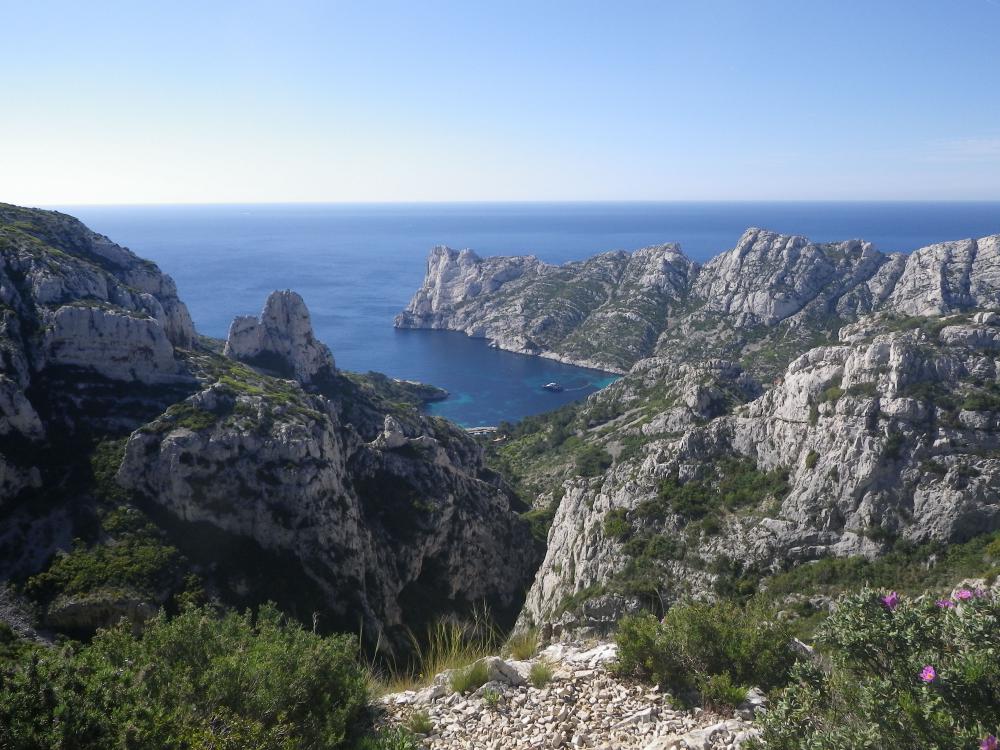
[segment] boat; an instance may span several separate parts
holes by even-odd
[[[556,382],[551,382],[541,386],[545,389],[551,392],[562,392],[564,389],[562,385]]]

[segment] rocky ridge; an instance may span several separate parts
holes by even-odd
[[[597,441],[637,440],[641,446],[598,478],[566,480],[549,535],[547,553],[522,611],[522,625],[554,622],[605,629],[639,601],[627,593],[638,574],[655,582],[663,601],[710,592],[729,575],[756,580],[794,565],[831,556],[880,556],[896,543],[959,542],[1000,527],[1000,461],[995,438],[1000,422],[1000,314],[986,313],[917,319],[909,330],[891,330],[899,321],[870,318],[841,329],[839,345],[812,348],[791,362],[778,382],[754,397],[752,388],[735,389],[719,379],[725,368],[706,381],[706,372],[690,366],[686,378],[669,362],[649,360],[636,366],[633,374],[593,397],[583,413],[614,400],[618,418],[591,433]],[[633,406],[662,378],[673,385],[665,400],[672,405],[645,413]],[[571,613],[566,602],[588,602]],[[745,493],[722,502],[739,485]]]
[[[753,351],[754,342],[779,330],[782,337],[795,337],[805,327],[812,336],[821,320],[834,336],[840,324],[874,312],[933,315],[1000,305],[1000,235],[935,244],[908,254],[879,252],[863,240],[815,244],[806,238],[750,228],[733,247],[702,266],[686,258],[675,244],[646,248],[633,253],[615,252],[555,267],[530,256],[480,258],[469,250],[432,249],[424,282],[396,321],[397,327],[455,329],[475,337],[487,337],[503,348],[621,373],[650,355],[668,356],[680,363],[698,357],[698,347],[708,343],[713,356],[736,359]]]

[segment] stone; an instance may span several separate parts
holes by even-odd
[[[236,317],[231,325],[224,351],[225,355],[293,378],[306,385],[329,379],[335,371],[335,362],[328,347],[316,339],[306,305],[300,295],[289,290],[271,292],[259,317],[247,316]]]

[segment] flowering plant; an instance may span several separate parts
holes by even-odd
[[[823,658],[796,668],[790,685],[777,697],[763,721],[762,744],[770,750],[830,750],[849,747],[903,747],[957,750],[999,750],[995,735],[1000,724],[1000,601],[986,593],[963,589],[954,595],[962,603],[928,597],[913,598],[868,589],[841,598],[835,611],[819,629],[816,646]]]

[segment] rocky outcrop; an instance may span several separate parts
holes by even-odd
[[[196,335],[185,305],[177,298],[174,282],[154,265],[88,229],[74,218],[56,212],[25,209],[0,203],[0,459],[0,506],[23,491],[40,488],[43,479],[38,465],[45,440],[64,440],[67,433],[86,431],[108,417],[123,429],[131,429],[169,404],[154,392],[192,389],[194,380],[177,348],[191,347]]]
[[[490,750],[520,750],[528,747],[663,750],[739,748],[758,733],[746,719],[726,718],[700,709],[684,710],[673,707],[670,695],[616,676],[613,671],[617,648],[612,644],[561,643],[550,646],[526,661],[506,661],[498,657],[485,658],[489,681],[467,696],[451,692],[448,672],[436,676],[431,686],[421,690],[387,695],[382,698],[388,724],[408,725],[416,711],[422,712],[431,725],[423,739],[423,746],[431,750],[461,750],[472,747]],[[542,663],[552,671],[552,682],[532,686],[529,678],[532,666]]]
[[[606,591],[626,590],[638,563],[646,580],[658,580],[664,603],[688,593],[706,594],[723,572],[763,576],[791,565],[830,556],[880,556],[898,539],[913,543],[962,541],[1000,527],[1000,457],[995,446],[1000,422],[1000,328],[991,323],[998,318],[988,313],[932,320],[933,324],[894,332],[895,318],[867,319],[843,329],[839,345],[812,348],[791,362],[779,383],[748,401],[707,419],[684,422],[678,411],[685,386],[676,387],[675,405],[637,427],[648,439],[638,457],[616,464],[601,478],[568,480],[548,538],[547,554],[527,598],[521,624],[578,621],[587,612],[566,602],[602,598]],[[742,486],[762,487],[746,506],[711,505],[715,478],[735,469],[732,460],[743,461]],[[658,369],[648,362],[591,401],[649,392],[642,380]],[[675,489],[693,483],[709,492],[695,517],[674,503]],[[628,597],[620,597],[604,620],[611,623],[630,606]],[[612,441],[634,432],[620,417],[618,430],[604,430]],[[650,557],[648,541],[657,540],[658,557]],[[672,372],[667,363],[658,372]]]
[[[650,352],[666,317],[686,289],[693,264],[671,244],[632,252],[610,252],[583,261],[554,267],[531,256],[481,259],[469,249],[458,252],[441,246],[430,253],[425,281],[405,310],[395,320],[397,328],[434,328],[460,330],[471,336],[489,338],[505,349],[618,371]]]
[[[841,324],[878,311],[910,315],[930,315],[1000,305],[1000,235],[935,245],[908,254],[883,254],[861,240],[819,244],[802,237],[750,228],[733,248],[701,266],[687,259],[674,244],[625,253],[607,253],[558,267],[545,264],[533,257],[479,258],[472,251],[432,250],[423,285],[396,320],[397,327],[450,329],[492,339],[501,348],[622,372],[642,358],[655,354],[683,363],[710,356],[739,359],[777,341],[789,352],[781,367],[814,342],[818,330],[834,335]],[[772,375],[773,364],[760,370]]]
[[[231,325],[224,352],[227,356],[271,370],[280,375],[292,377],[305,385],[331,378],[335,370],[334,359],[328,347],[315,338],[308,311],[300,295],[289,290],[272,292],[267,299],[260,317],[246,316],[237,317]]]
[[[383,646],[406,644],[404,625],[417,626],[422,618],[488,601],[498,613],[515,611],[536,562],[527,527],[511,506],[509,494],[491,479],[473,442],[456,428],[419,418],[406,426],[389,414],[382,433],[369,443],[343,417],[336,402],[262,375],[241,389],[218,383],[186,400],[181,420],[168,415],[131,435],[118,476],[119,483],[185,524],[206,525],[229,537],[251,539],[265,550],[294,557],[298,575],[308,576],[324,593],[327,610],[340,625],[356,631],[359,623],[373,643],[382,636]]]

